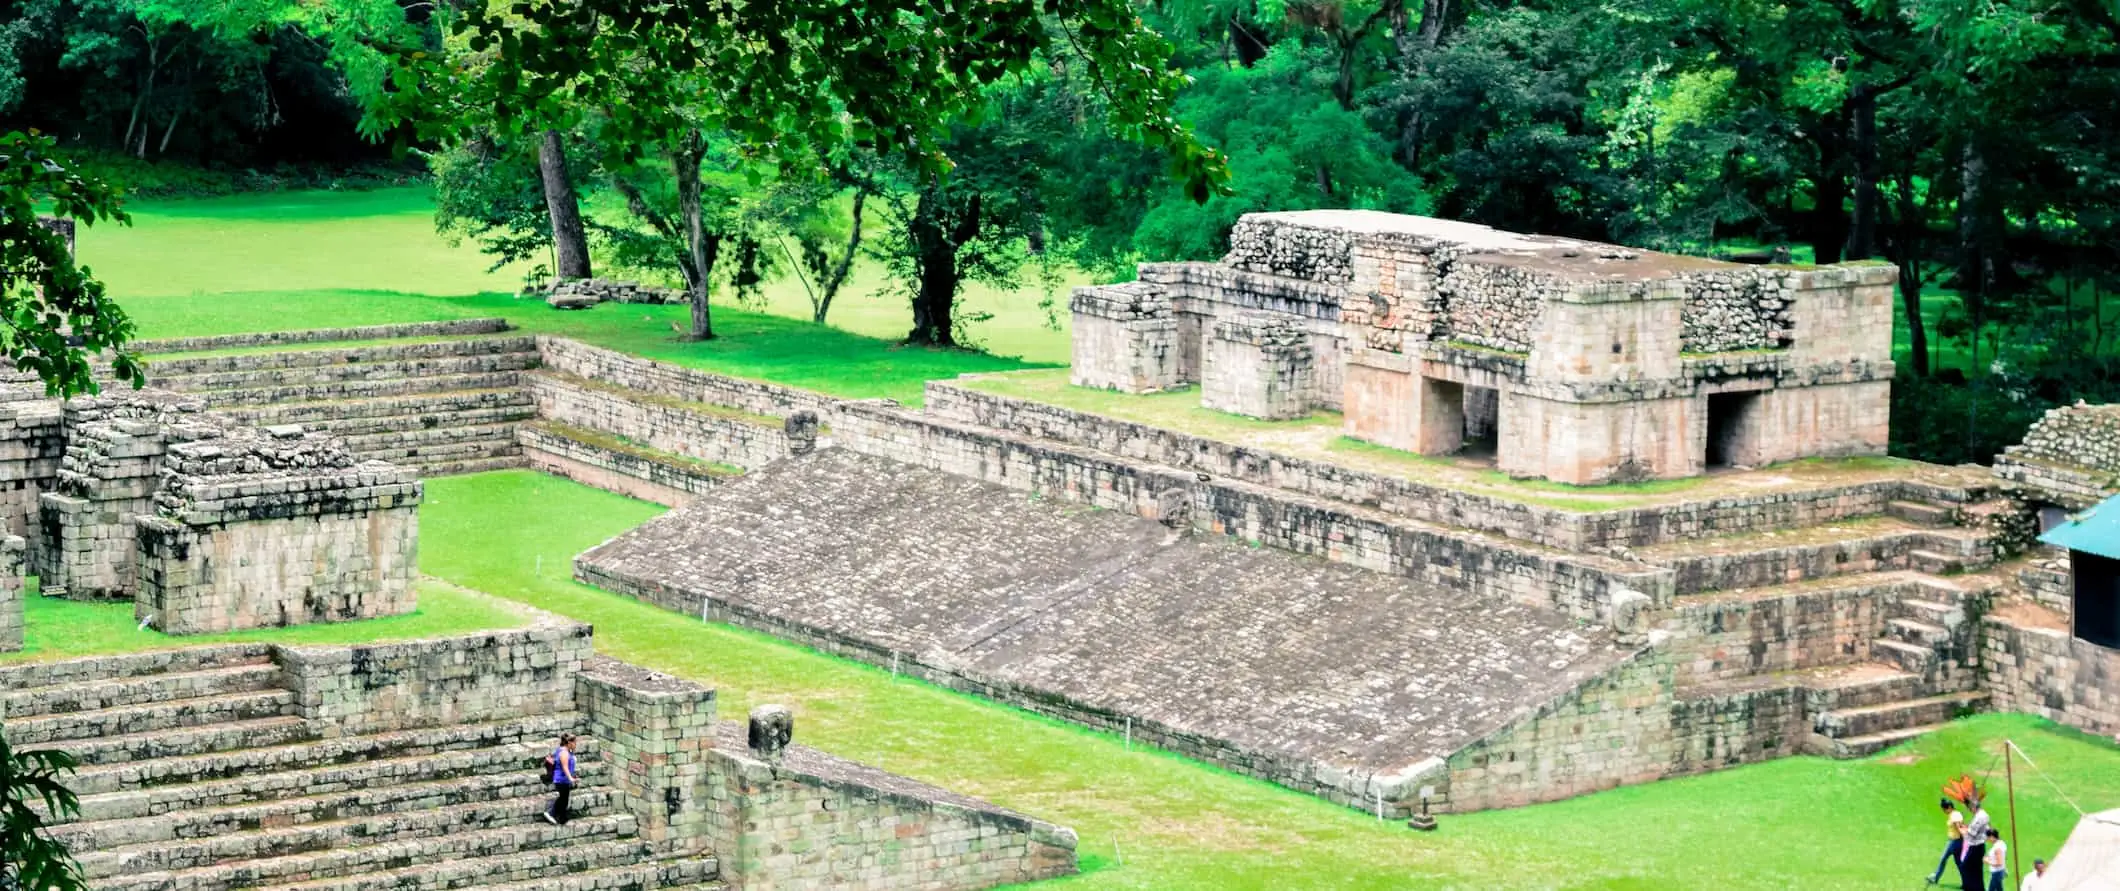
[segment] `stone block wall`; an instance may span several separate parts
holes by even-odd
[[[1776,350],[1788,348],[1794,338],[1794,306],[1796,294],[1786,270],[1740,267],[1685,273],[1678,276],[1685,286],[1685,303],[1682,315],[1681,351],[1688,353],[1713,353],[1750,350]]]
[[[1072,345],[1071,383],[1080,386],[1140,394],[1172,389],[1191,379],[1183,370],[1178,342],[1179,325],[1172,312],[1170,300],[1159,286],[1144,281],[1114,285],[1078,288],[1071,297]]]
[[[1984,683],[1996,710],[2028,713],[2101,735],[2120,733],[2120,651],[2101,647],[2071,636],[2064,619],[2057,614],[2039,615],[2040,607],[2024,606],[2005,614],[1990,613],[1982,621]]]
[[[1801,591],[1774,598],[1678,598],[1661,623],[1671,634],[1670,643],[1681,682],[1696,683],[1851,663],[1868,659],[1870,643],[1884,631],[1890,603],[1911,592],[1911,581],[1891,580],[1856,586],[1842,586],[1814,591]]]
[[[510,330],[507,321],[498,317],[428,322],[274,332],[263,332],[137,341],[130,346],[142,355],[208,351],[227,349],[369,340],[489,334]]]
[[[39,520],[32,563],[47,593],[77,599],[130,599],[135,588],[136,519],[154,514],[156,493],[161,489],[164,454],[169,445],[219,435],[220,427],[205,417],[203,401],[161,391],[140,391],[109,396],[77,398],[66,403],[63,412],[64,453],[55,489],[39,497]]]
[[[25,614],[25,567],[27,542],[22,536],[9,535],[0,538],[0,652],[20,651],[24,644]]]
[[[425,640],[346,646],[273,646],[300,717],[318,722],[328,735],[347,736],[453,724],[495,721],[568,712],[576,707],[577,683],[592,652],[590,627],[541,613],[529,628]]]
[[[1235,314],[1214,323],[1212,336],[1203,346],[1202,405],[1208,408],[1266,420],[1303,418],[1310,413],[1314,389],[1312,379],[1313,351],[1306,335],[1289,317],[1247,312]]]
[[[1194,476],[999,432],[941,421],[873,401],[842,404],[837,430],[842,447],[1065,500],[1162,520],[1165,492],[1181,491],[1188,523],[1198,529],[1464,590],[1468,596],[1501,596],[1520,602],[1551,606],[1588,619],[1606,616],[1612,594],[1621,588],[1642,591],[1661,604],[1672,597],[1668,571],[1496,540],[1454,529],[1406,521],[1233,480],[1199,480]]]
[[[135,521],[136,611],[140,619],[170,634],[187,634],[368,618],[410,612],[414,606],[420,484],[410,470],[379,462],[356,463],[337,440],[282,427],[266,431],[247,428],[216,438],[178,444],[169,450],[154,514]]]
[[[682,504],[718,485],[724,477],[700,465],[677,462],[636,449],[622,449],[602,440],[567,435],[566,429],[546,424],[529,424],[517,429],[518,440],[529,467],[594,487],[669,506]]]
[[[1678,754],[1672,731],[1673,672],[1669,657],[1650,648],[1615,670],[1531,712],[1449,756],[1448,809],[1459,812],[1518,806],[1566,798],[1623,785],[1653,781],[1667,775]]]
[[[64,451],[63,416],[58,400],[45,398],[42,388],[0,387],[0,525],[0,532],[28,537],[36,535],[41,494],[56,488]]]
[[[831,410],[836,400],[814,392],[761,382],[738,379],[649,360],[563,338],[539,336],[538,345],[542,366],[548,370],[658,396],[722,406],[757,415],[782,418],[804,410],[818,414],[827,424],[832,420]]]
[[[796,450],[814,445],[814,434],[806,443],[790,438],[784,421],[720,411],[705,403],[688,403],[668,397],[645,396],[585,379],[547,372],[530,376],[529,386],[544,420],[607,434],[661,451],[749,469],[783,459]]]
[[[600,742],[602,759],[611,769],[611,782],[621,806],[636,816],[640,837],[670,852],[697,853],[709,847],[718,819],[707,791],[714,744],[715,695],[712,689],[603,657],[591,657],[583,666],[575,687],[578,707],[588,721],[588,735]]]
[[[1541,317],[1547,303],[1565,294],[1570,285],[1549,273],[1502,263],[1456,263],[1447,265],[1435,285],[1442,302],[1441,330],[1448,339],[1481,347],[1515,353],[1530,353],[1541,329]]]
[[[2051,409],[2027,431],[2021,444],[2009,447],[1995,462],[1997,476],[2026,488],[2047,500],[2071,510],[2085,509],[2120,490],[2120,404],[2094,405],[2081,402]]]
[[[712,846],[720,861],[724,881],[740,891],[966,891],[1074,874],[1077,839],[1073,831],[800,746],[790,746],[771,755],[748,748],[742,724],[722,723],[706,790],[712,806],[720,811]]]
[[[1198,382],[1203,375],[1204,350],[1217,322],[1240,313],[1265,312],[1287,317],[1303,331],[1311,347],[1314,404],[1335,411],[1341,406],[1342,356],[1346,342],[1342,321],[1341,293],[1342,287],[1201,263],[1140,264],[1139,280],[1161,288],[1169,296],[1176,325],[1178,378],[1186,382]]]

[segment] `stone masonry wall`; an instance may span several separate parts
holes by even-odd
[[[1144,281],[1107,286],[1078,288],[1069,299],[1073,323],[1071,376],[1074,385],[1132,393],[1154,392],[1178,387],[1184,380],[1177,326],[1169,298],[1159,286]]]
[[[1643,590],[1661,603],[1671,598],[1668,572],[1643,568],[1635,571],[1609,560],[1541,549],[1394,518],[1235,481],[1209,480],[1001,433],[934,420],[877,403],[857,402],[842,405],[837,437],[843,447],[1057,498],[1174,522],[1246,540],[1465,590],[1469,596],[1502,596],[1518,602],[1548,605],[1578,616],[1601,617],[1615,590]]]
[[[329,735],[347,736],[450,724],[509,720],[525,716],[561,713],[575,709],[576,683],[592,653],[590,627],[541,613],[529,628],[436,639],[349,646],[275,646],[289,689],[295,693],[297,716],[319,722]]]
[[[509,326],[504,318],[481,318],[430,322],[274,332],[265,332],[138,341],[129,346],[144,355],[301,344],[443,336],[490,334],[508,330]]]
[[[37,531],[40,494],[56,488],[64,450],[62,411],[57,400],[45,398],[41,389],[0,387],[0,523],[5,534],[34,536]]]
[[[161,489],[164,453],[170,444],[218,435],[221,429],[204,415],[204,403],[194,398],[155,390],[69,400],[63,410],[64,453],[55,489],[39,496],[39,521],[32,563],[47,593],[79,599],[130,599],[135,581],[136,518],[154,513],[156,493]]]
[[[587,734],[600,743],[602,759],[611,769],[611,783],[622,807],[636,815],[640,837],[673,853],[699,853],[711,845],[716,813],[706,787],[714,743],[715,694],[712,689],[603,657],[590,657],[584,665],[576,686],[578,707],[588,721]]]
[[[1511,353],[1530,353],[1535,341],[1544,304],[1567,292],[1568,283],[1545,272],[1502,263],[1482,262],[1458,262],[1443,268],[1435,286],[1442,309],[1441,325],[1447,339]]]
[[[12,652],[22,649],[24,642],[25,616],[24,612],[26,540],[20,536],[9,535],[0,538],[0,652]]]
[[[721,811],[712,847],[720,860],[724,880],[740,891],[969,891],[1075,873],[1077,837],[1071,830],[800,746],[790,746],[770,757],[748,748],[740,723],[721,723],[707,787],[712,806]]]
[[[1203,345],[1201,404],[1207,408],[1260,419],[1277,420],[1307,417],[1313,401],[1313,356],[1308,338],[1290,317],[1248,312],[1235,314],[1214,323],[1211,335]]]
[[[248,428],[171,447],[161,472],[164,484],[155,497],[155,513],[136,520],[136,614],[166,633],[187,634],[368,618],[412,611],[417,545],[417,508],[423,491],[412,470],[380,462],[356,462],[338,440],[290,428]]]
[[[1637,547],[1701,536],[1765,531],[1883,513],[1887,502],[1898,499],[1966,501],[1970,493],[1893,480],[1590,513],[1581,513],[1490,497],[1063,408],[979,391],[944,380],[927,384],[925,413],[939,420],[1056,441],[1176,469],[1200,472],[1359,506],[1399,517],[1460,527],[1563,550],[1596,551],[1618,546]]]
[[[2120,732],[2120,650],[2105,649],[2072,636],[2056,615],[2044,621],[2027,621],[2027,617],[1989,614],[1982,620],[1984,682],[1996,710],[2028,713],[2104,736]],[[2039,607],[2024,607],[2027,611],[2036,612]]]
[[[1681,315],[1681,351],[1688,353],[1714,353],[1745,350],[1773,350],[1787,348],[1794,338],[1794,292],[1783,273],[1772,269],[1738,268],[1683,274],[1679,276],[1687,291]]]
[[[1355,242],[1351,234],[1340,230],[1300,226],[1286,226],[1267,218],[1248,216],[1239,219],[1230,233],[1230,250],[1221,261],[1223,265],[1250,272],[1266,273],[1328,284],[1345,284],[1353,281],[1352,252]]]
[[[1908,593],[1914,582],[1897,578],[1868,585],[1848,585],[1769,598],[1680,597],[1662,621],[1671,633],[1679,680],[1688,684],[1856,662],[1868,658],[1870,642],[1884,632],[1890,603]]]
[[[2120,404],[2093,405],[2080,402],[2051,409],[2027,431],[2021,444],[2007,448],[1995,463],[1997,476],[2031,489],[2064,507],[2081,510],[2120,490]]]
[[[787,457],[799,444],[788,436],[781,422],[768,418],[747,418],[735,412],[718,413],[710,404],[682,402],[670,397],[643,396],[589,380],[547,372],[530,376],[529,385],[543,419],[611,435],[662,451],[750,469]]]
[[[561,373],[660,396],[727,407],[757,415],[784,417],[803,410],[815,412],[829,424],[834,400],[816,392],[703,372],[644,359],[562,338],[539,336],[538,343],[543,368]]]
[[[527,424],[516,431],[527,463],[534,469],[595,487],[668,506],[679,505],[714,488],[724,477],[699,465],[651,454],[639,449],[623,450],[603,441],[568,435],[566,428],[548,424]]]

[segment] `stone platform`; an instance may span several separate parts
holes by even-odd
[[[1607,630],[1517,602],[1444,591],[1407,579],[1187,531],[1129,515],[1062,504],[971,479],[835,448],[749,475],[581,556],[578,578],[680,611],[743,624],[1068,719],[1116,730],[1211,762],[1356,806],[1410,795],[1408,784],[1441,769],[1439,760],[1623,661]]]

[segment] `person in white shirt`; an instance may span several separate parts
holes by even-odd
[[[1988,891],[1985,873],[1988,835],[1992,827],[1990,818],[1977,797],[1966,800],[1967,807],[1973,814],[1964,829],[1958,863],[1962,891]]]
[[[2045,887],[2044,876],[2049,865],[2042,859],[2034,859],[2034,873],[2025,876],[2020,880],[2019,891],[2036,891]]]
[[[1988,880],[1987,891],[2005,891],[2007,875],[2007,844],[2000,839],[1998,831],[1991,827],[1986,831],[1987,849],[1985,858],[1988,871]]]

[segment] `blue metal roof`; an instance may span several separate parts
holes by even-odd
[[[2120,559],[2120,496],[2114,496],[2071,518],[2071,521],[2057,526],[2039,537],[2040,542],[2074,551],[2079,551],[2113,559]]]

